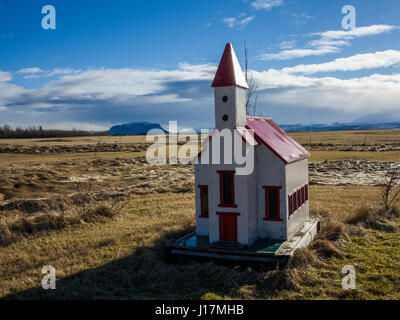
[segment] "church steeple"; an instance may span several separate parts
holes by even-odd
[[[248,85],[247,84],[239,63],[231,43],[227,43],[223,54],[221,59],[213,82],[211,87],[217,88],[215,87],[237,86],[248,89]]]
[[[216,73],[212,86],[214,88],[215,100],[215,125],[216,129],[221,130],[226,128],[233,129],[246,126],[246,90],[249,89],[235,53],[231,44],[229,42],[226,46]]]

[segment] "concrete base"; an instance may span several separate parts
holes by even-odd
[[[320,229],[320,221],[316,219],[308,219],[296,234],[290,239],[284,242],[280,248],[276,251],[276,255],[292,256],[295,250],[303,248],[307,246],[316,236]]]
[[[176,240],[170,241],[166,244],[172,255],[200,257],[222,259],[238,261],[257,262],[285,264],[292,255],[296,249],[304,248],[314,239],[320,228],[320,221],[316,219],[308,219],[298,232],[290,239],[284,242],[264,240],[259,240],[249,247],[226,245],[210,245],[207,237],[198,237],[195,232],[189,234]]]

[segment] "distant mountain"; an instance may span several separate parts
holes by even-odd
[[[133,122],[131,123],[123,124],[114,126],[109,129],[109,135],[143,135],[147,134],[150,130],[154,129],[158,129],[165,133],[169,132],[162,128],[160,124],[156,123],[146,122]]]
[[[400,129],[400,119],[396,119],[393,115],[393,120],[389,122],[389,119],[379,118],[378,115],[372,115],[365,117],[366,122],[363,122],[363,117],[355,121],[346,123],[318,124],[289,124],[291,125],[280,124],[281,128],[288,132],[305,131],[330,131],[353,130],[379,130]],[[109,129],[109,135],[145,135],[149,130],[158,129],[165,133],[169,133],[157,123],[145,122],[133,122],[131,123],[123,124],[114,126]],[[194,130],[195,132],[200,133],[200,129],[182,129],[178,133],[190,133]],[[376,119],[376,122],[372,121]]]
[[[377,114],[371,114],[352,121],[354,123],[387,123],[400,122],[400,113],[388,113],[390,114],[384,113],[381,113]]]
[[[379,130],[400,129],[400,121],[395,121],[393,122],[384,122],[366,123],[358,122],[344,123],[322,124],[314,124],[304,125],[300,124],[286,125],[280,125],[281,128],[288,132],[303,131],[330,131],[353,130]]]
[[[370,114],[359,118],[353,121],[344,123],[318,124],[310,124],[306,125],[300,124],[284,125],[280,125],[284,130],[289,132],[300,131],[329,131],[352,130],[379,130],[400,129],[400,112],[393,112],[391,113],[382,113]]]

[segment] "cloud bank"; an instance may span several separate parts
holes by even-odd
[[[251,2],[250,6],[257,10],[269,10],[274,7],[283,5],[283,0],[258,0]]]
[[[307,36],[316,36],[319,38],[308,41],[305,48],[295,48],[283,50],[276,53],[266,53],[260,54],[258,58],[261,60],[287,60],[295,58],[299,58],[309,56],[318,56],[340,52],[343,47],[349,46],[352,40],[363,37],[377,35],[377,34],[388,33],[398,28],[397,26],[387,25],[373,25],[369,26],[356,28],[348,31],[338,30],[334,30],[311,34]]]
[[[58,128],[104,129],[113,124],[147,120],[167,124],[169,120],[177,120],[183,126],[199,128],[207,128],[213,126],[213,115],[214,101],[211,83],[216,70],[216,65],[208,63],[195,65],[182,62],[175,70],[122,68],[118,69],[105,68],[81,70],[66,68],[50,70],[42,70],[38,67],[26,68],[48,82],[35,89],[27,89],[11,82],[21,74],[28,75],[32,73],[0,71],[0,124],[39,125]],[[373,113],[396,112],[400,107],[400,73],[382,74],[376,73],[366,76],[342,79],[331,76],[311,76],[317,73],[328,72],[365,70],[395,66],[400,64],[400,50],[385,50],[342,58],[319,64],[299,65],[281,69],[270,69],[262,71],[250,71],[256,84],[259,104],[264,107],[269,115],[283,113],[286,107],[294,109],[282,122],[290,123],[299,122],[297,117],[306,117],[304,110],[313,110],[323,112],[334,112],[345,120],[350,115],[357,117]],[[331,119],[323,119],[322,122],[330,122]]]

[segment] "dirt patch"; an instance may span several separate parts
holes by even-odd
[[[397,230],[397,225],[391,219],[400,216],[400,215],[396,208],[393,208],[390,213],[386,212],[380,207],[366,207],[364,206],[355,211],[353,215],[349,216],[346,220],[346,223],[353,225],[358,225],[368,229],[371,229],[383,232],[392,233]]]
[[[327,143],[307,144],[307,143],[302,145],[308,150],[311,151],[342,151],[346,152],[355,151],[376,152],[395,151],[400,150],[400,143],[374,144],[364,144],[366,143],[358,144],[331,144]]]
[[[345,160],[343,161],[335,161],[313,162],[309,163],[310,184],[329,185],[382,185],[385,181],[385,176],[388,171],[396,168],[400,168],[400,162],[378,162],[363,160]]]
[[[25,154],[51,154],[74,153],[101,152],[139,152],[146,151],[149,145],[150,144],[144,143],[127,143],[121,144],[115,143],[113,144],[94,144],[72,145],[47,145],[39,146],[35,145],[31,146],[23,145],[0,145],[0,153]],[[44,140],[39,142],[45,142]]]

